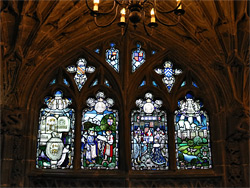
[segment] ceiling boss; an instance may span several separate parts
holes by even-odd
[[[176,0],[175,7],[171,10],[163,10],[161,4],[162,3],[173,3],[170,1],[165,2],[157,0],[113,0],[113,6],[109,10],[105,11],[100,10],[101,5],[100,0],[95,0],[91,3],[90,1],[86,0],[86,4],[88,8],[91,12],[91,14],[94,18],[95,24],[99,27],[107,27],[114,23],[118,16],[121,20],[118,22],[118,26],[120,26],[122,35],[124,36],[126,32],[130,21],[136,29],[138,23],[142,22],[145,31],[147,35],[151,36],[153,32],[153,29],[157,27],[159,23],[165,26],[175,26],[180,23],[181,14],[182,16],[185,12],[183,8],[182,0]],[[97,18],[106,15],[113,15],[113,18],[105,24],[99,24]],[[173,23],[166,22],[166,19],[162,17],[172,13],[178,19]]]

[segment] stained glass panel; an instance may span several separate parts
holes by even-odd
[[[154,81],[152,81],[153,86],[158,87],[157,83]]]
[[[52,85],[56,83],[56,79],[54,79],[48,84],[51,85]]]
[[[39,126],[38,131],[38,137],[36,165],[36,168],[43,168],[60,169],[73,168],[74,148],[74,128],[75,120],[74,109],[68,107],[73,101],[69,98],[62,98],[62,91],[56,91],[54,97],[45,97],[45,103],[47,107],[40,110]]]
[[[170,92],[175,82],[175,78],[174,75],[178,75],[182,73],[182,70],[178,69],[173,69],[173,65],[170,61],[166,61],[164,64],[164,69],[160,69],[160,68],[155,69],[155,72],[160,75],[164,75],[164,78],[162,80],[163,82],[166,86],[168,90],[168,92]]]
[[[132,72],[134,72],[145,62],[146,58],[145,51],[141,50],[141,45],[139,44],[137,44],[137,49],[133,51],[132,52]]]
[[[76,73],[74,77],[74,79],[79,91],[80,91],[83,86],[87,80],[86,72],[87,73],[93,73],[95,71],[95,67],[90,66],[88,67],[86,66],[87,62],[84,58],[80,58],[77,62],[77,66],[72,65],[67,67],[67,71],[70,73]]]
[[[64,78],[63,81],[64,84],[69,87],[70,85],[68,81]]]
[[[145,86],[146,85],[146,81],[144,80],[143,80],[139,87]]]
[[[197,88],[198,88],[197,84],[194,82],[192,82],[192,85]]]
[[[136,100],[136,104],[140,109],[132,111],[131,118],[131,148],[132,170],[167,170],[169,165],[168,164],[168,146],[167,123],[167,116],[165,112],[159,109],[162,105],[162,100],[153,100],[153,95],[150,93],[145,93],[145,102],[141,99]]]
[[[183,81],[181,85],[181,87],[184,87],[186,85],[186,81]]]
[[[92,98],[88,98],[86,102],[89,107],[88,109],[83,110],[82,118],[81,143],[81,169],[118,169],[118,111],[110,108],[114,105],[113,99],[109,98],[105,99],[105,96],[103,92],[97,92],[96,99]]]
[[[95,79],[91,85],[90,87],[96,86],[98,83],[98,79]]]
[[[97,48],[93,51],[95,51],[95,53],[99,54],[100,53],[100,49],[98,48]]]
[[[116,44],[112,43],[110,44],[111,48],[106,50],[106,61],[110,66],[114,68],[115,71],[119,72],[119,50],[117,49],[115,49],[115,45]]]
[[[198,100],[195,101],[193,96],[191,94],[187,94],[184,100],[178,102],[179,109],[175,113],[175,134],[177,165],[177,169],[207,169],[212,168],[211,154],[210,143],[209,120],[207,113],[201,109],[204,105]]]
[[[111,87],[111,86],[108,81],[108,80],[105,79],[104,83],[107,87]]]

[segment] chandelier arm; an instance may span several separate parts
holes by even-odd
[[[121,27],[121,32],[122,36],[126,36],[124,35],[126,34],[129,23],[129,20],[125,27]]]
[[[180,22],[180,16],[179,14],[178,19],[176,23],[172,24],[168,24],[163,21],[162,20],[158,18],[157,14],[155,14],[157,21],[160,21],[158,22],[165,26],[177,26]]]
[[[112,12],[116,6],[117,0],[114,0],[114,2],[113,6],[109,11],[105,12],[101,12],[97,11],[99,12],[93,11],[92,7],[91,9],[88,3],[88,0],[85,0],[87,7],[91,12],[98,15],[99,13],[99,15],[103,15],[108,14]]]
[[[97,17],[98,16],[94,16],[94,21],[96,25],[96,26],[104,28],[110,26],[113,22],[114,24],[115,19],[116,20],[118,12],[118,8],[119,8],[117,5],[115,14],[112,20],[108,23],[104,25],[102,25],[98,24]]]
[[[157,8],[156,0],[155,2],[154,0],[155,6],[155,8],[157,12],[166,14],[174,12],[177,10],[179,10],[177,9],[181,6],[182,2],[179,3],[178,6],[175,6],[177,7],[172,10],[168,11],[163,11]]]

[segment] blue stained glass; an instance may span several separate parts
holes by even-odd
[[[141,45],[139,44],[137,44],[137,49],[133,51],[132,52],[132,72],[134,72],[145,62],[146,58],[145,51],[141,50]]]
[[[153,86],[158,87],[158,86],[155,81],[152,81]]]
[[[136,100],[136,104],[139,109],[132,111],[131,118],[131,160],[132,170],[167,170],[169,165],[168,158],[168,143],[166,115],[164,111],[158,110],[162,105],[162,100],[153,100],[153,95],[150,93],[145,93],[145,100],[140,99]]]
[[[192,85],[197,88],[198,88],[197,84],[194,82],[192,82]]]
[[[99,54],[100,53],[100,49],[98,48],[94,50],[95,52],[95,53]]]
[[[166,61],[164,64],[164,69],[157,68],[156,67],[155,72],[160,75],[164,75],[163,79],[162,80],[163,82],[166,86],[168,90],[168,92],[170,92],[175,82],[175,78],[174,75],[178,75],[182,73],[182,70],[178,69],[173,69],[173,65],[170,61]]]
[[[68,98],[62,99],[63,93],[60,91],[55,91],[54,98],[50,97],[46,97],[44,101],[47,107],[40,110],[39,124],[37,142],[38,140],[37,149],[36,168],[47,169],[45,168],[56,169],[66,169],[73,168],[74,146],[74,124],[75,120],[74,113],[74,109],[68,108],[69,105],[72,104],[72,100]]]
[[[183,81],[181,85],[181,87],[185,86],[186,85],[186,81]]]
[[[91,85],[90,87],[96,86],[98,83],[98,79],[95,79]]]
[[[119,50],[114,48],[115,46],[115,44],[113,43],[110,44],[111,48],[106,50],[106,62],[112,67],[113,67],[116,72],[119,72]]]
[[[175,132],[176,138],[175,143],[176,141],[177,165],[177,169],[207,169],[212,168],[211,154],[210,141],[209,128],[208,117],[205,111],[200,110],[202,106],[199,100],[195,101],[193,96],[188,93],[185,98],[185,100],[180,101],[178,105],[180,109],[175,112]]]
[[[68,81],[64,78],[63,81],[64,84],[69,87],[70,85]]]
[[[105,79],[104,83],[106,86],[111,87],[107,79],[106,81]]]
[[[56,83],[56,79],[54,79],[48,84],[52,85]]]
[[[139,87],[141,87],[145,85],[146,85],[146,81],[144,80],[143,80]]]

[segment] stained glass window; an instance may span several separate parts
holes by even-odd
[[[177,169],[205,169],[212,168],[210,143],[209,120],[207,113],[201,109],[204,105],[198,100],[195,101],[193,96],[191,94],[187,94],[184,100],[178,102],[179,109],[175,113],[175,137],[177,157]]]
[[[90,87],[96,86],[98,83],[98,79],[95,79],[91,85]]]
[[[110,44],[111,48],[106,50],[106,61],[109,65],[113,67],[115,71],[119,72],[119,50],[117,49],[115,49],[115,45],[116,44],[112,43]]]
[[[144,80],[143,80],[139,87],[145,86],[146,85],[146,81]]]
[[[132,52],[132,72],[135,72],[145,61],[146,60],[145,51],[141,50],[141,45],[139,44],[137,44],[137,49],[133,51]]]
[[[100,53],[100,49],[98,48],[97,48],[93,51],[95,51],[95,53],[99,54]]]
[[[95,71],[95,67],[90,66],[88,67],[86,66],[87,62],[84,58],[80,58],[77,62],[77,66],[72,65],[67,67],[67,71],[71,73],[76,73],[74,77],[75,82],[79,90],[79,92],[87,80],[86,72],[87,73],[93,73]]]
[[[108,81],[108,80],[105,79],[104,83],[107,87],[111,87],[111,86]]]
[[[75,120],[74,109],[68,107],[73,101],[69,98],[62,98],[63,94],[61,91],[55,91],[54,98],[50,97],[45,97],[45,103],[47,107],[40,110],[39,126],[38,131],[38,137],[36,167],[39,168],[64,169],[73,168],[74,148],[74,128]]]
[[[152,81],[153,86],[158,87],[157,83],[154,81]]]
[[[186,85],[186,81],[183,81],[181,85],[181,87],[184,87]]]
[[[132,170],[167,170],[169,165],[168,164],[168,146],[167,123],[167,116],[165,112],[159,109],[162,105],[162,100],[153,100],[153,95],[150,93],[145,93],[145,100],[140,99],[136,100],[136,104],[139,109],[132,111],[131,118],[131,148]]]
[[[197,88],[198,88],[197,84],[194,82],[192,82],[192,85]]]
[[[98,92],[96,95],[96,99],[92,98],[88,98],[86,102],[89,107],[88,109],[83,110],[82,118],[81,143],[81,169],[118,169],[118,111],[110,108],[114,105],[114,100],[110,98],[105,99],[105,96],[103,92]]]
[[[68,80],[64,78],[63,81],[64,84],[69,87],[70,85],[68,81],[66,81]]]
[[[173,69],[173,65],[170,61],[166,61],[164,64],[164,69],[160,69],[160,68],[155,69],[155,71],[157,74],[164,75],[164,78],[162,79],[163,83],[167,86],[168,92],[170,92],[175,82],[175,78],[174,75],[178,75],[182,73],[182,70],[178,69]]]
[[[56,83],[56,79],[54,79],[48,84],[51,85],[52,85]]]

